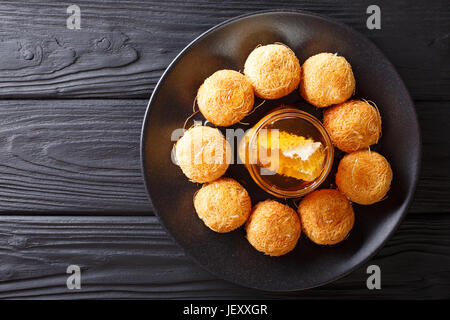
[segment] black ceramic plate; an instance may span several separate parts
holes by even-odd
[[[271,11],[242,16],[219,25],[203,34],[185,48],[170,65],[156,87],[150,100],[143,126],[141,146],[143,172],[147,189],[156,213],[167,230],[192,258],[207,270],[224,279],[248,287],[272,291],[285,291],[298,290],[319,286],[337,279],[352,271],[372,256],[385,242],[394,231],[403,217],[412,198],[419,171],[420,155],[420,134],[413,103],[401,79],[389,61],[369,40],[346,26],[324,17],[302,12]],[[356,96],[377,102],[383,121],[383,135],[381,140],[373,149],[381,153],[390,161],[394,174],[391,190],[384,201],[370,206],[354,206],[356,217],[355,226],[346,240],[334,246],[318,246],[302,235],[295,250],[284,256],[274,258],[259,253],[246,241],[244,228],[225,234],[219,234],[209,230],[196,215],[193,205],[193,195],[200,186],[188,181],[179,168],[171,162],[172,134],[175,129],[183,127],[183,123],[192,112],[192,104],[198,88],[206,77],[222,68],[242,70],[246,57],[258,44],[281,42],[291,47],[302,63],[309,57],[320,52],[332,52],[346,57],[352,65],[356,79]],[[254,113],[242,121],[253,124],[271,109],[281,103],[295,106],[321,117],[320,112],[305,103],[296,91],[283,99],[267,102]],[[236,179],[246,187],[255,203],[271,196],[258,188],[242,165],[232,165],[226,174]],[[334,172],[322,186],[326,187],[334,182]],[[249,128],[240,124],[236,127]]]

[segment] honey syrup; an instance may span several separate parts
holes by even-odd
[[[271,114],[262,119],[253,129],[249,131],[247,139],[243,139],[243,149],[248,151],[244,156],[246,166],[255,181],[268,192],[281,197],[293,197],[303,193],[309,189],[315,188],[318,183],[322,182],[329,170],[330,164],[330,151],[331,141],[323,128],[318,120],[297,109],[287,108],[272,112],[276,115],[271,118]],[[289,116],[289,110],[293,115]],[[327,171],[324,176],[324,169]]]

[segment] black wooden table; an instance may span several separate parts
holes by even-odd
[[[75,1],[81,9],[81,30],[67,29],[67,3],[48,1],[22,1],[0,2],[0,298],[352,298],[450,298],[450,142],[449,138],[450,108],[450,6],[448,1],[376,1],[381,10],[381,30],[369,30],[366,26],[367,8],[373,1],[285,1],[281,3],[272,0],[246,1]],[[423,159],[421,176],[414,201],[403,223],[390,241],[370,262],[346,277],[330,285],[302,292],[276,294],[245,289],[218,279],[204,271],[187,257],[162,229],[146,196],[139,167],[139,141],[141,124],[149,96],[163,71],[180,50],[197,36],[218,23],[241,14],[272,8],[300,9],[326,15],[349,25],[369,37],[393,62],[414,98],[423,136]],[[368,290],[366,268],[372,264],[380,265],[382,273],[382,290]],[[81,267],[81,290],[68,290],[66,268],[72,263]]]

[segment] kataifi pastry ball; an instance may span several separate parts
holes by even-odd
[[[352,206],[347,198],[342,193],[337,190],[331,189],[321,189],[311,193],[304,198],[299,205],[298,210],[301,219],[301,223],[304,233],[315,243],[321,245],[332,245],[340,242],[346,239],[354,224],[354,212]]]
[[[338,165],[338,170],[336,176],[336,183],[339,190],[347,196],[350,201],[363,205],[369,205],[383,200],[390,188],[391,182],[393,177],[393,173],[390,165],[386,158],[374,151],[366,150],[361,150],[345,155]]]
[[[302,74],[300,84],[300,92],[302,97],[311,104],[317,107],[327,107],[334,104],[342,103],[351,97],[355,90],[355,80],[351,66],[345,58],[331,53],[320,53],[309,58],[305,61],[302,67]]]
[[[298,214],[290,207],[273,200],[266,200],[255,205],[249,219],[246,224],[247,238],[250,244],[257,250],[271,256],[281,256],[293,250],[297,243],[301,233],[301,226]]]
[[[212,182],[204,184],[194,197],[194,207],[199,217],[208,227],[214,231],[221,233],[229,232],[236,229],[245,223],[249,216],[251,211],[251,200],[249,194],[243,186],[233,179],[223,177]]]
[[[381,128],[382,122],[378,109],[373,106],[368,102],[360,100],[352,100],[333,106],[325,110],[323,118],[323,124],[329,134],[334,145],[341,150],[348,153],[362,149],[367,149],[369,146],[377,143],[381,135]]]
[[[301,67],[298,59],[293,51],[285,45],[279,44],[269,44],[271,45],[260,46],[253,50],[248,57],[244,66],[244,73],[252,84],[256,95],[263,99],[277,99],[287,95],[296,89],[299,84],[301,72]]]
[[[222,134],[218,129],[213,128],[206,126],[194,126],[185,132],[183,136],[178,140],[175,146],[175,155],[177,163],[190,181],[200,183],[209,182],[217,179],[223,175],[228,168],[231,158],[231,147]]]
[[[197,101],[200,111],[208,121],[218,126],[230,126],[240,121],[252,110],[254,103],[254,95],[253,88],[249,80],[239,72],[231,70],[221,70],[216,72],[206,79],[198,90]]]

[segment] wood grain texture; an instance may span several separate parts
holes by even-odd
[[[98,214],[120,212],[125,210],[131,214],[138,212],[145,213],[153,211],[143,187],[140,169],[139,144],[141,124],[146,106],[146,100],[50,100],[46,101],[30,100],[26,101],[0,101],[0,211],[4,213],[10,212],[31,211],[35,214],[41,212],[57,214],[67,212],[94,211]]]
[[[33,214],[45,213],[56,214],[65,213],[106,214],[151,214],[153,209],[146,196],[140,170],[139,149],[140,129],[147,102],[146,100],[27,100],[23,101],[7,100],[0,102],[0,212],[4,214],[15,212]],[[449,105],[445,102],[418,102],[416,105],[423,135],[423,157],[422,172],[415,199],[410,212],[418,213],[433,212],[450,212],[450,142],[445,128],[450,121]]]
[[[418,116],[422,137],[422,157],[421,172],[415,195],[410,212],[445,212],[450,213],[450,150],[448,130],[448,125],[450,122],[450,102],[436,103],[416,102],[416,109]]]
[[[358,298],[374,299],[381,298],[450,298],[450,241],[448,237],[450,230],[450,215],[428,215],[408,216],[394,236],[376,257],[348,276],[332,284],[319,288],[297,293],[284,293],[276,294],[245,289],[218,279],[201,269],[185,256],[182,250],[172,242],[161,228],[155,217],[111,217],[106,225],[103,217],[30,217],[26,219],[8,216],[0,220],[0,298],[159,298],[166,299],[189,298],[199,299],[214,298],[245,298],[249,299],[268,298]],[[82,272],[81,290],[74,291],[66,289],[66,267],[71,264],[80,265]],[[381,269],[382,290],[369,291],[366,287],[366,267],[371,264],[378,264]]]
[[[450,9],[446,0],[433,1],[432,6],[428,0],[415,1],[413,6],[407,1],[377,1],[382,11],[382,30],[370,30],[366,29],[366,8],[373,3],[367,0],[359,2],[301,1],[284,1],[280,3],[269,0],[239,1],[190,0],[186,1],[81,1],[77,2],[81,9],[81,30],[70,30],[66,28],[67,8],[68,4],[63,2],[43,2],[17,1],[0,3],[0,98],[51,98],[88,97],[147,98],[163,71],[180,50],[198,35],[217,24],[239,15],[261,10],[276,9],[295,9],[309,11],[329,16],[354,28],[372,39],[394,64],[405,81],[413,97],[420,100],[450,100],[450,57],[449,53],[450,37]]]

